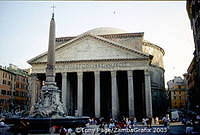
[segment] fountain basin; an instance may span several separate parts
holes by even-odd
[[[72,128],[81,127],[85,127],[85,126],[89,121],[89,117],[85,116],[79,117],[69,116],[65,116],[67,117],[55,118],[33,118],[29,117],[17,118],[7,118],[6,121],[9,124],[14,125],[11,127],[11,131],[16,131],[20,127],[22,122],[27,124],[28,123],[27,127],[24,127],[24,130],[27,130],[28,133],[48,133],[50,128],[50,127],[55,126],[61,127],[62,126],[66,128]]]

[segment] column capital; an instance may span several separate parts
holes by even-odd
[[[111,72],[111,76],[114,77],[116,77],[117,71],[109,71]]]
[[[62,72],[61,75],[62,73],[62,77],[66,77],[67,76],[67,72]]]
[[[79,77],[83,76],[83,72],[77,72],[77,74]]]
[[[133,71],[132,70],[128,70],[127,73],[128,77],[133,77]]]
[[[94,71],[95,76],[98,75],[100,75],[100,71]]]
[[[150,75],[150,71],[151,70],[148,69],[144,70],[144,74],[145,76],[149,76]]]

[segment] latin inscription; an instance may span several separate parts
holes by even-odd
[[[117,62],[115,63],[87,63],[83,64],[85,63],[78,64],[80,63],[74,64],[75,63],[71,64],[72,63],[68,64],[64,64],[56,65],[56,72],[60,72],[75,71],[84,71],[89,70],[94,71],[99,69],[100,71],[101,69],[110,71],[112,70],[116,70],[128,68],[143,68],[148,64],[144,62]],[[36,73],[43,72],[43,68],[45,68],[44,65],[39,65],[41,66],[37,66],[33,67],[33,72]]]

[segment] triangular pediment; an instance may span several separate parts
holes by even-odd
[[[55,57],[57,62],[66,61],[71,61],[100,60],[120,59],[148,59],[149,55],[143,53],[136,50],[126,48],[119,44],[113,41],[97,36],[89,34],[84,34],[63,44],[56,47]],[[42,63],[47,61],[47,52],[44,53],[28,61],[28,63]]]

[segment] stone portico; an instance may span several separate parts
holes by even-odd
[[[57,43],[55,55],[56,61],[56,69],[57,83],[62,91],[62,103],[66,106],[69,115],[76,115],[81,116],[85,115],[99,117],[109,117],[116,118],[121,115],[132,117],[137,117],[141,118],[145,116],[152,117],[153,113],[152,92],[153,84],[161,90],[164,85],[164,79],[163,75],[164,73],[162,59],[163,54],[164,56],[164,51],[159,47],[150,43],[143,44],[143,33],[126,33],[117,29],[112,28],[107,28],[105,34],[102,28],[97,28],[76,37],[69,37],[57,38],[56,43]],[[44,78],[45,68],[47,58],[46,52],[28,61],[32,66],[32,71],[42,82]],[[160,77],[159,81],[154,76]],[[150,50],[150,54],[146,52]]]

